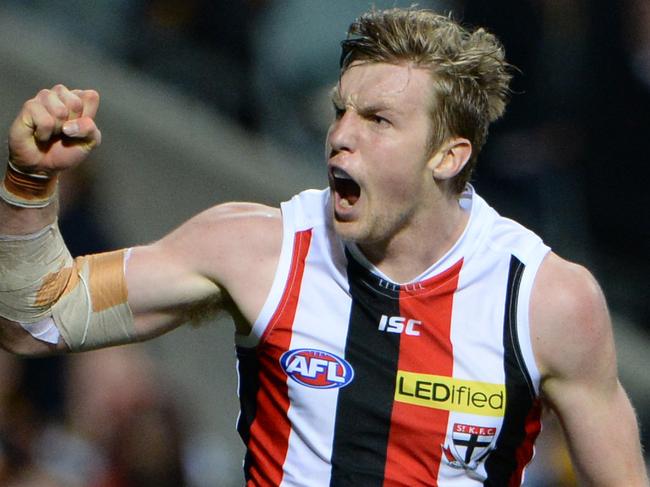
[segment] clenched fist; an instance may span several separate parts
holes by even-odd
[[[41,90],[35,97],[27,101],[10,128],[9,139],[9,154],[10,160],[16,168],[29,173],[36,173],[51,176],[62,170],[74,167],[86,158],[89,152],[101,142],[101,134],[94,121],[99,105],[99,94],[93,90],[71,90],[60,84],[50,89]]]

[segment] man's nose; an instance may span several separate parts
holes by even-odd
[[[347,110],[344,114],[334,121],[331,126],[328,135],[328,139],[329,145],[332,151],[337,152],[344,151],[353,152],[356,148],[358,137],[358,121],[356,116],[351,110]]]

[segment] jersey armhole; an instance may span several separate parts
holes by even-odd
[[[282,298],[288,279],[291,266],[295,234],[295,230],[292,224],[294,220],[293,215],[293,209],[290,204],[282,203],[281,206],[283,230],[281,250],[272,285],[264,304],[258,316],[252,325],[251,332],[247,335],[235,334],[235,342],[237,346],[248,348],[252,348],[257,346],[277,308]]]
[[[526,257],[526,266],[520,284],[517,307],[517,332],[520,350],[537,396],[539,396],[541,375],[537,366],[533,351],[530,327],[530,301],[535,278],[543,259],[551,249],[545,245],[539,245]]]

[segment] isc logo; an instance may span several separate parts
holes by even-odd
[[[404,333],[407,335],[416,336],[420,336],[420,331],[415,327],[419,327],[422,323],[421,321],[413,319],[409,319],[399,316],[392,316],[382,315],[379,323],[378,330],[399,334]]]
[[[346,360],[326,351],[311,349],[296,349],[285,352],[280,359],[281,367],[289,377],[300,384],[308,387],[326,389],[344,387],[352,381],[354,374],[352,367]]]

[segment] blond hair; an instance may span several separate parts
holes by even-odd
[[[503,115],[510,93],[511,67],[505,60],[504,49],[496,37],[482,28],[470,30],[463,27],[449,16],[443,16],[427,10],[397,9],[374,10],[364,14],[350,25],[346,40],[342,41],[341,67],[342,73],[355,61],[399,63],[406,61],[431,70],[434,96],[431,112],[433,123],[430,146],[433,151],[439,148],[443,142],[451,137],[465,137],[472,143],[473,151],[470,160],[453,181],[453,190],[461,192],[470,178],[476,162],[477,156],[486,140],[489,124]]]

